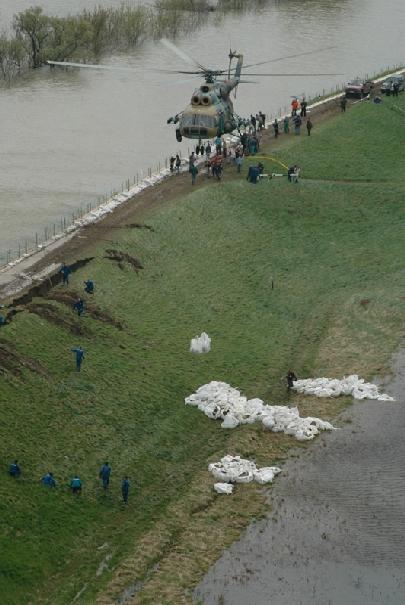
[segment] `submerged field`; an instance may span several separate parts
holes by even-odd
[[[301,377],[358,373],[367,379],[384,370],[401,337],[404,298],[401,290],[405,180],[400,170],[405,158],[405,96],[380,105],[364,104],[314,129],[313,137],[287,138],[271,149],[284,161],[300,163],[304,178],[297,186],[283,179],[251,185],[243,178],[205,185],[174,203],[152,211],[145,222],[153,229],[125,228],[106,234],[104,241],[87,251],[95,259],[73,274],[69,288],[57,287],[28,303],[0,333],[1,403],[0,452],[4,473],[0,488],[0,591],[6,605],[52,603],[102,604],[115,603],[129,585],[137,595],[125,602],[175,605],[191,602],[191,590],[206,569],[251,519],[266,512],[262,488],[241,484],[232,497],[215,497],[206,463],[231,452],[256,459],[259,465],[270,465],[286,456],[294,439],[265,431],[259,426],[245,426],[228,432],[197,410],[184,405],[184,397],[209,380],[223,380],[270,403],[298,403],[302,413],[333,418],[348,401],[316,401],[287,395],[281,380],[290,366]],[[90,310],[79,321],[71,309],[71,301],[89,276],[97,285]],[[205,329],[214,340],[211,354],[196,358],[188,353],[189,338]],[[107,458],[113,469],[110,492],[103,496],[97,470]],[[66,487],[73,474],[78,472],[84,482],[82,496],[74,499]],[[128,508],[120,503],[120,478],[128,473],[132,484]],[[76,373],[71,348],[81,344],[87,353],[81,374]],[[24,470],[18,483],[6,476],[6,465],[17,457]],[[49,492],[38,481],[50,469],[55,474],[59,489]],[[119,251],[128,255],[119,261],[108,259]],[[139,260],[143,268],[136,270],[130,258]]]

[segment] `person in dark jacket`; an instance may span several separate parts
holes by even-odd
[[[93,294],[94,292],[94,284],[93,280],[89,279],[88,280],[84,282],[85,286],[85,292],[89,294]]]
[[[274,130],[275,138],[278,138],[279,134],[279,124],[277,119],[276,117],[272,125]]]
[[[109,484],[110,477],[111,471],[111,467],[107,461],[106,461],[99,471],[99,476],[102,481],[102,483],[104,491],[107,491]]]
[[[53,473],[49,472],[48,473],[44,475],[41,479],[41,483],[45,486],[51,488],[55,488],[56,486],[56,482],[53,476]]]
[[[288,372],[286,377],[287,381],[287,387],[288,391],[293,387],[294,383],[297,379],[297,377],[294,372],[290,369]]]
[[[81,366],[84,358],[84,351],[80,345],[79,347],[75,348],[73,348],[70,350],[76,354],[76,367],[77,371],[80,371],[81,370]]]
[[[126,504],[128,504],[128,498],[129,494],[130,484],[128,477],[129,476],[125,476],[122,481],[121,484],[121,489],[123,501]]]
[[[251,183],[253,184],[257,184],[260,172],[258,166],[250,166],[248,170],[247,180]]]
[[[72,479],[70,483],[70,487],[71,491],[73,494],[77,494],[81,493],[82,489],[82,484],[81,480],[78,475],[75,475]]]
[[[307,101],[303,98],[300,105],[301,107],[301,117],[306,117],[307,113]]]
[[[19,465],[17,460],[15,460],[9,465],[9,469],[8,471],[10,476],[15,478],[19,478],[21,475],[21,469]]]
[[[346,110],[347,102],[347,98],[344,96],[343,95],[340,102],[341,112],[345,112]]]
[[[67,265],[64,263],[63,262],[61,268],[60,272],[62,275],[63,286],[64,285],[68,285],[69,283],[69,276],[71,272],[71,268]]]
[[[308,117],[306,122],[306,126],[308,135],[309,136],[311,135],[311,131],[313,127],[313,124],[310,118]]]
[[[76,312],[77,311],[79,318],[83,314],[85,307],[85,305],[83,299],[80,298],[74,303],[73,308]]]

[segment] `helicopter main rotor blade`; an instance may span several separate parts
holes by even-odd
[[[205,71],[203,72],[209,71],[202,65],[166,38],[162,38],[160,41],[163,45],[181,58],[190,65],[197,66],[199,69]]]
[[[327,47],[320,49],[315,49],[311,51],[308,51],[301,53],[294,54],[269,60],[243,66],[245,70],[246,69],[252,67],[270,63],[280,61],[286,59],[304,56],[307,55],[320,52],[325,52],[323,51],[328,50],[336,48],[337,47],[331,46],[332,47]]]
[[[243,75],[258,77],[263,76],[268,77],[266,76],[275,77],[297,77],[318,76],[339,76],[343,74],[329,73],[260,73],[262,74],[256,73],[246,73]]]
[[[129,67],[121,66],[90,64],[70,62],[65,61],[61,62],[48,60],[47,64],[56,66],[65,67],[72,67],[89,69],[98,70],[121,71],[132,72],[139,72],[139,69]]]

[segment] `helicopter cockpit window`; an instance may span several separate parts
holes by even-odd
[[[183,116],[182,122],[182,126],[199,126],[207,128],[216,128],[215,118],[204,114],[188,114]]]

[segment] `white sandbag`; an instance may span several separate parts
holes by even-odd
[[[233,456],[227,455],[217,462],[209,464],[208,469],[213,475],[215,479],[219,480],[222,483],[248,483],[255,481],[263,485],[272,482],[275,476],[281,472],[281,469],[277,467],[268,467],[258,468],[254,462],[244,459],[239,456]]]
[[[281,472],[281,469],[277,467],[263,467],[254,472],[254,479],[257,483],[262,484],[270,483],[274,480],[275,476]]]
[[[229,415],[226,415],[224,420],[221,424],[221,428],[227,429],[231,429],[235,428],[239,425],[239,421],[231,414],[227,414]]]
[[[191,339],[190,348],[190,352],[200,354],[209,352],[211,349],[211,338],[204,332],[199,336],[194,337],[196,338]]]
[[[337,397],[341,395],[349,395],[358,400],[368,399],[384,401],[394,401],[394,398],[386,394],[380,393],[377,385],[371,383],[367,383],[356,375],[351,375],[340,380],[327,378],[304,379],[295,381],[292,388],[296,392],[319,397]]]
[[[215,483],[214,485],[214,489],[217,493],[222,494],[232,494],[234,485],[227,483]]]
[[[186,404],[195,406],[211,419],[222,419],[221,428],[231,429],[241,424],[249,424],[255,422],[262,422],[265,427],[275,432],[283,432],[302,440],[312,439],[322,430],[333,430],[333,425],[316,418],[301,418],[298,409],[285,406],[268,406],[260,399],[256,398],[247,400],[238,390],[223,382],[213,381],[198,388],[196,392],[185,399]]]

